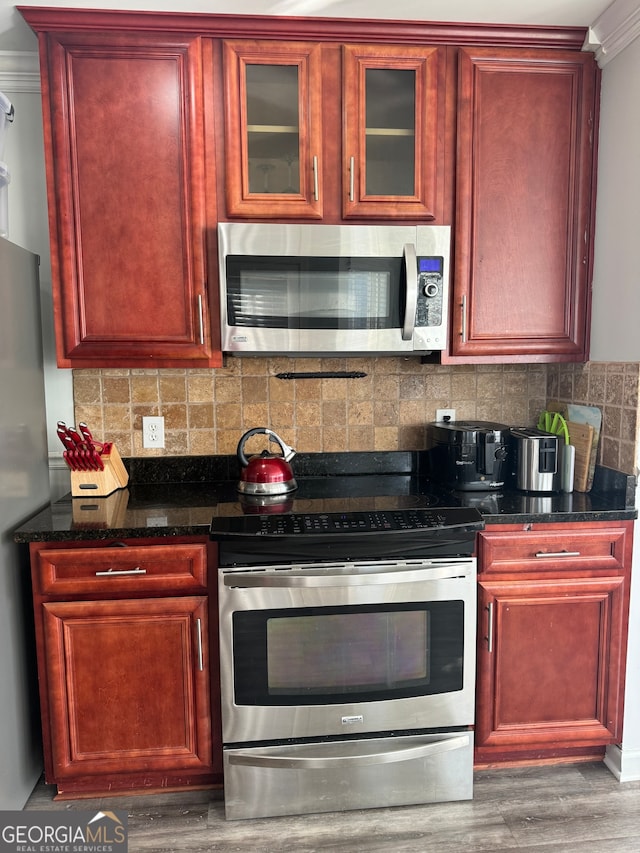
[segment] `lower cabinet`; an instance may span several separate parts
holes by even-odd
[[[128,790],[168,790],[189,787],[209,787],[222,782],[218,703],[211,695],[211,683],[217,684],[217,643],[210,644],[210,622],[216,638],[215,615],[211,616],[208,582],[212,546],[205,540],[140,545],[132,539],[122,547],[33,544],[31,548],[46,780],[57,785],[59,796],[83,796]]]
[[[478,657],[476,735],[476,764],[599,754],[607,744],[621,741],[632,535],[632,522],[565,525],[550,524],[490,526],[479,536]]]

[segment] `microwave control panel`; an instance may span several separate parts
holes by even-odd
[[[418,291],[415,324],[416,328],[425,327],[441,327],[443,323],[444,291],[444,279],[443,275],[444,261],[443,257],[418,257]]]

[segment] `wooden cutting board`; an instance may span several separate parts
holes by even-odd
[[[590,466],[594,435],[594,429],[592,425],[568,421],[567,422],[570,443],[575,447],[575,457],[574,490],[580,492],[587,492],[590,488]]]
[[[598,452],[598,447],[602,424],[602,412],[600,408],[593,406],[580,405],[569,403],[567,406],[567,419],[580,424],[588,424],[592,426],[594,431],[591,453],[591,457],[587,485],[587,492],[591,489],[593,482]]]

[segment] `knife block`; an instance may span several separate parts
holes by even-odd
[[[116,447],[112,444],[108,453],[102,453],[100,457],[104,465],[104,471],[71,471],[71,489],[72,497],[105,497],[120,489],[124,488],[128,485],[129,476]]]

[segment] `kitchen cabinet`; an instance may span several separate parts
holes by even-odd
[[[217,293],[210,300],[208,288],[207,225],[211,204],[215,207],[213,159],[205,159],[205,145],[201,40],[191,35],[73,31],[41,34],[40,39],[54,308],[58,362],[59,367],[176,367],[220,365]]]
[[[333,222],[352,218],[419,219],[423,221],[442,221],[444,188],[444,149],[446,48],[431,47],[226,40],[223,44],[225,123],[226,212],[228,216],[311,219]]]
[[[97,10],[63,10],[22,7],[21,12],[40,37],[55,323],[60,367],[210,367],[221,366],[216,232],[217,222],[232,219],[320,222],[415,221],[453,226],[453,270],[450,341],[443,363],[586,361],[588,357],[600,75],[592,52],[582,52],[584,29],[263,16],[154,14]]]
[[[225,41],[223,45],[225,84],[225,172],[227,212],[229,216],[322,218],[323,210],[319,184],[319,170],[322,166],[321,48],[320,44]]]
[[[588,355],[589,310],[592,262],[593,217],[599,76],[593,54],[539,49],[465,48],[459,50],[458,81],[455,256],[450,356],[463,361],[587,361]]]
[[[632,522],[563,524],[490,525],[478,537],[479,574],[476,764],[601,754],[605,745],[621,741],[632,536]]]
[[[210,697],[210,677],[218,684],[216,602],[209,599],[209,574],[215,575],[211,545],[205,538],[170,540],[134,540],[100,543],[31,543],[31,556],[46,779],[64,797],[96,795],[121,790],[163,790],[187,787],[209,787],[222,782],[218,702]]]

